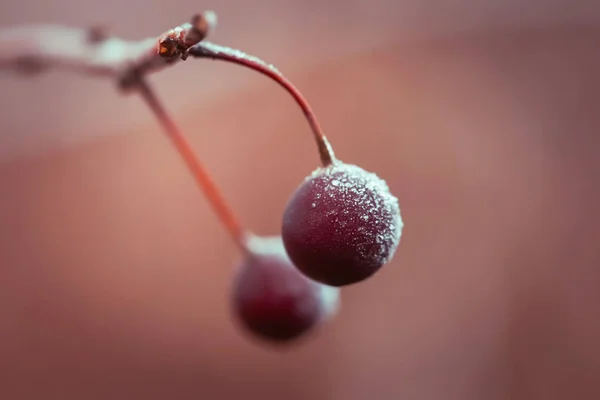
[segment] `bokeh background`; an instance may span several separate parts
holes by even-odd
[[[396,259],[373,279],[343,291],[343,308],[335,320],[298,345],[282,351],[263,346],[239,331],[229,313],[228,295],[239,254],[147,109],[136,97],[121,97],[110,83],[56,71],[30,80],[3,73],[0,123],[0,399],[40,399],[274,399],[388,400],[600,399],[600,219],[598,175],[600,171],[600,4],[591,1],[545,0],[438,0],[310,1],[274,0],[199,2],[187,0],[156,1],[3,0],[0,26],[44,22],[83,26],[104,23],[117,35],[132,39],[153,36],[188,19],[193,12],[210,8],[219,14],[219,26],[211,40],[246,50],[276,64],[310,99],[340,158],[374,171],[387,180],[400,199],[406,226]],[[292,100],[272,82],[242,68],[208,61],[190,61],[151,78],[245,224],[259,234],[276,234],[288,196],[319,161],[306,124]]]

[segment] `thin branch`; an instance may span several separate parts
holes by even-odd
[[[114,37],[110,37],[101,29],[94,27],[87,29],[68,27],[57,25],[39,25],[23,26],[0,30],[0,69],[15,71],[19,73],[33,74],[43,72],[51,68],[64,69],[94,76],[115,78],[123,88],[130,88],[139,76],[158,71],[178,61],[187,57],[187,50],[205,38],[216,25],[216,15],[212,12],[208,11],[192,17],[191,21],[165,32],[158,37],[137,41],[129,41]]]
[[[328,140],[324,134],[317,119],[308,102],[297,88],[288,80],[272,65],[268,64],[257,57],[249,55],[241,51],[227,47],[214,44],[205,41],[197,44],[189,48],[188,53],[191,56],[197,58],[207,58],[224,61],[237,64],[246,67],[262,74],[268,77],[277,83],[287,91],[295,100],[302,110],[310,126],[317,145],[321,162],[324,167],[328,166],[336,162],[336,158],[333,150]]]
[[[290,93],[302,110],[310,126],[317,145],[322,165],[327,166],[337,162],[333,150],[308,103],[299,90],[274,67],[257,58],[237,50],[203,41],[216,25],[216,14],[208,11],[192,17],[191,21],[165,32],[158,37],[139,41],[128,41],[115,37],[109,37],[103,29],[96,27],[82,29],[53,25],[42,25],[24,26],[0,31],[0,69],[6,69],[29,74],[41,73],[51,68],[62,68],[94,76],[110,77],[117,81],[121,89],[135,90],[149,73],[156,72],[181,60],[186,60],[189,55],[196,58],[208,58],[230,62],[252,69],[272,79]]]
[[[150,108],[188,167],[198,185],[205,194],[219,218],[228,230],[234,241],[243,253],[247,253],[250,251],[249,244],[252,234],[243,227],[231,209],[205,167],[196,155],[192,147],[183,134],[178,126],[168,113],[165,108],[149,85],[144,79],[140,79],[136,84],[136,88],[142,97]]]

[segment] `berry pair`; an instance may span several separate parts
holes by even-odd
[[[322,166],[309,175],[291,197],[283,213],[281,236],[266,238],[256,237],[243,228],[228,207],[210,176],[193,152],[184,137],[146,86],[142,86],[142,93],[157,116],[221,219],[244,254],[233,285],[231,294],[233,311],[237,319],[247,330],[264,339],[277,342],[286,342],[300,337],[333,315],[338,305],[340,287],[361,282],[373,275],[392,258],[399,243],[403,225],[397,198],[391,194],[385,181],[357,166],[344,163],[336,158],[311,109],[301,93],[273,67],[256,58],[236,50],[206,42],[202,42],[188,50],[190,56],[231,62],[251,69],[269,77],[283,87],[297,102],[307,119],[317,144]]]
[[[326,167],[317,169],[294,193],[283,214],[282,236],[270,239],[260,238],[250,238],[248,246],[250,250],[243,261],[233,288],[233,301],[235,313],[246,328],[258,335],[272,340],[285,341],[299,337],[321,322],[332,316],[337,307],[339,299],[339,287],[363,281],[379,270],[393,255],[399,242],[402,226],[397,199],[391,195],[385,182],[375,175],[355,166],[337,161]]]

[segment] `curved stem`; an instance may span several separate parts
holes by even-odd
[[[287,91],[295,100],[302,110],[312,130],[318,149],[321,162],[324,167],[331,165],[336,161],[335,155],[329,142],[323,132],[318,122],[314,113],[306,100],[298,89],[289,81],[273,66],[268,64],[256,57],[248,55],[238,50],[203,41],[189,49],[188,54],[198,58],[209,58],[234,63],[246,67],[262,74],[272,79]]]
[[[207,170],[195,154],[191,146],[177,125],[173,120],[146,81],[141,79],[135,84],[141,95],[157,118],[167,134],[170,138],[191,172],[197,184],[203,191],[216,212],[219,218],[226,227],[234,241],[243,253],[250,253],[249,242],[252,236],[249,232],[245,230],[233,212],[228,205],[220,191]]]

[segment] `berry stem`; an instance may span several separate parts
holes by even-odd
[[[245,229],[243,227],[234,213],[227,203],[219,189],[211,177],[208,171],[195,154],[192,147],[183,134],[178,126],[170,116],[150,86],[144,79],[140,79],[137,84],[137,89],[158,120],[173,143],[189,169],[198,185],[202,190],[215,210],[219,218],[225,226],[236,244],[242,252],[246,254],[250,252],[249,242],[253,235]]]
[[[334,163],[336,160],[334,152],[328,140],[324,134],[315,115],[307,101],[298,89],[273,66],[266,63],[257,57],[248,55],[241,51],[218,45],[204,41],[197,44],[189,49],[189,54],[198,58],[209,58],[229,62],[249,68],[268,77],[277,83],[282,87],[291,95],[302,110],[310,126],[317,144],[319,154],[322,165],[326,167]]]

